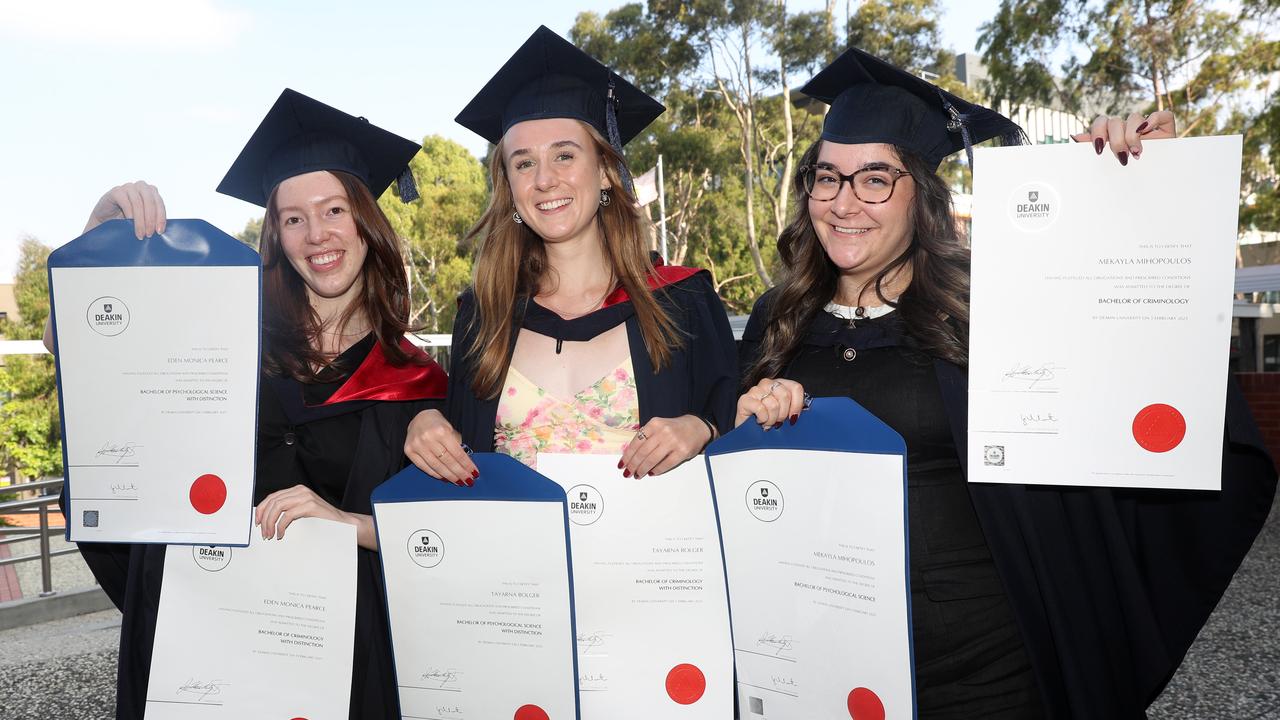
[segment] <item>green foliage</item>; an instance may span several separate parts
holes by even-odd
[[[866,51],[900,67],[942,75],[954,75],[954,53],[942,47],[940,24],[942,10],[937,0],[888,0],[883,2],[863,2],[848,22],[847,33],[849,44]]]
[[[22,475],[30,477],[54,476],[61,473],[62,465],[59,413],[53,360],[51,356],[28,356],[12,355],[4,357],[0,373],[0,449],[0,455]],[[38,339],[42,336],[49,309],[46,264],[50,249],[32,238],[22,240],[19,262],[15,274],[15,296],[21,319],[17,322],[6,320],[0,325],[0,334],[9,339]]]
[[[259,250],[263,221],[263,217],[259,216],[249,220],[242,231],[233,237],[255,250]]]
[[[439,136],[429,136],[423,140],[423,148],[410,163],[422,198],[404,204],[389,190],[379,199],[379,203],[402,242],[411,287],[412,321],[426,332],[446,333],[451,331],[456,310],[456,298],[471,280],[471,250],[464,242],[466,233],[481,215],[488,198],[484,170],[480,161],[462,146]]]

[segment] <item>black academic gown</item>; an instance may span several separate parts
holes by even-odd
[[[442,407],[446,381],[443,370],[434,363],[394,367],[375,348],[324,405],[308,406],[303,400],[300,382],[264,376],[261,380],[257,472],[254,496],[255,505],[271,493],[297,484],[314,485],[299,469],[294,455],[309,424],[337,419],[354,429],[351,469],[338,498],[331,488],[311,488],[344,511],[371,515],[371,490],[407,465],[403,450],[408,424],[419,411]],[[79,550],[102,587],[123,613],[118,668],[116,717],[120,720],[143,718],[165,558],[165,545],[82,543]],[[357,552],[357,593],[350,718],[400,718],[380,561],[375,552],[361,548]],[[280,428],[278,433],[264,430],[268,427]]]
[[[649,283],[656,297],[682,335],[683,345],[673,351],[670,363],[655,373],[632,304],[623,291],[614,291],[600,310],[570,321],[527,299],[518,301],[513,320],[511,351],[520,327],[563,341],[586,341],[625,322],[627,329],[631,360],[634,367],[641,424],[655,417],[678,417],[689,413],[706,418],[722,433],[732,428],[738,391],[736,351],[731,330],[722,303],[711,287],[708,272],[666,265],[655,268]],[[475,297],[469,289],[461,296],[453,333],[447,417],[473,451],[492,452],[498,398],[482,399],[472,390],[473,360],[469,355],[475,344],[477,329]]]
[[[1160,694],[1225,590],[1269,514],[1276,488],[1276,470],[1236,383],[1228,383],[1221,492],[969,484],[969,494],[1026,646],[1048,717],[1097,720],[1145,718],[1145,708]],[[967,370],[938,358],[933,364],[961,466],[967,462]],[[756,302],[741,344],[743,368],[758,354],[768,315],[771,291]],[[852,345],[840,320],[820,312],[802,342],[821,347]],[[909,345],[903,336],[888,341]]]

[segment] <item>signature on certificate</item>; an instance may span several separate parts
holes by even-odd
[[[1056,379],[1056,372],[1065,369],[1050,363],[1044,363],[1039,365],[1022,363],[1016,363],[1002,375],[1002,382],[1010,381],[1024,385],[1025,389],[1038,389],[1043,384],[1047,384]]]
[[[590,633],[578,633],[577,638],[577,643],[579,652],[589,652],[601,648],[610,634],[597,631]]]
[[[608,678],[604,673],[597,672],[593,673],[587,673],[579,675],[579,684],[582,689],[595,690],[607,689],[608,685]]]
[[[772,675],[771,680],[774,688],[780,688],[795,689],[799,686],[798,682],[793,676],[779,675]]]
[[[421,675],[421,679],[428,682],[437,683],[437,687],[442,688],[448,688],[457,684],[459,677],[462,673],[453,668],[443,669],[432,667]]]
[[[177,689],[178,694],[185,694],[193,696],[203,701],[209,697],[219,695],[223,687],[229,685],[227,681],[219,680],[208,681],[191,678]]]
[[[757,645],[764,646],[772,649],[775,656],[782,657],[786,657],[783,653],[793,649],[792,640],[791,635],[779,635],[772,632],[766,631],[757,639]]]
[[[1058,422],[1058,418],[1051,412],[1037,412],[1035,413],[1024,413],[1020,414],[1021,425],[1025,427],[1032,426],[1055,426]]]
[[[462,715],[463,713],[462,709],[456,705],[436,705],[436,713],[439,715]]]
[[[126,483],[113,483],[110,488],[113,496],[135,497],[137,492],[136,484],[131,482]]]
[[[114,458],[114,463],[119,464],[126,459],[137,457],[136,449],[142,447],[141,445],[133,442],[117,443],[109,441],[103,444],[96,454],[97,457],[103,457]]]

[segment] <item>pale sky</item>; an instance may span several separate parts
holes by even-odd
[[[484,142],[451,120],[475,92],[540,23],[566,35],[578,11],[605,12],[624,3],[617,0],[376,1],[294,0],[252,3],[240,0],[48,0],[0,3],[0,86],[5,93],[0,123],[0,282],[11,281],[20,238],[29,234],[54,247],[77,237],[93,204],[108,188],[142,178],[160,187],[171,217],[201,217],[233,234],[262,210],[213,190],[280,90],[290,87],[412,139],[438,133],[482,153]],[[973,51],[979,25],[994,15],[998,0],[944,0],[947,11],[943,24],[946,45],[958,52]],[[823,0],[791,0],[792,9],[817,9]]]

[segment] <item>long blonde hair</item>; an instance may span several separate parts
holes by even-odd
[[[505,378],[513,343],[512,324],[518,321],[513,310],[538,293],[539,282],[549,268],[543,240],[526,225],[514,222],[515,205],[507,176],[503,143],[499,141],[491,155],[489,169],[493,186],[489,205],[466,239],[478,241],[473,277],[478,333],[468,356],[474,361],[473,390],[481,398],[496,397]],[[669,363],[673,349],[679,344],[678,329],[656,299],[646,280],[654,272],[649,257],[643,217],[632,193],[624,187],[619,170],[624,160],[593,127],[581,122],[591,138],[612,188],[612,203],[598,208],[596,220],[615,286],[625,289],[633,303],[642,335],[655,371]]]

